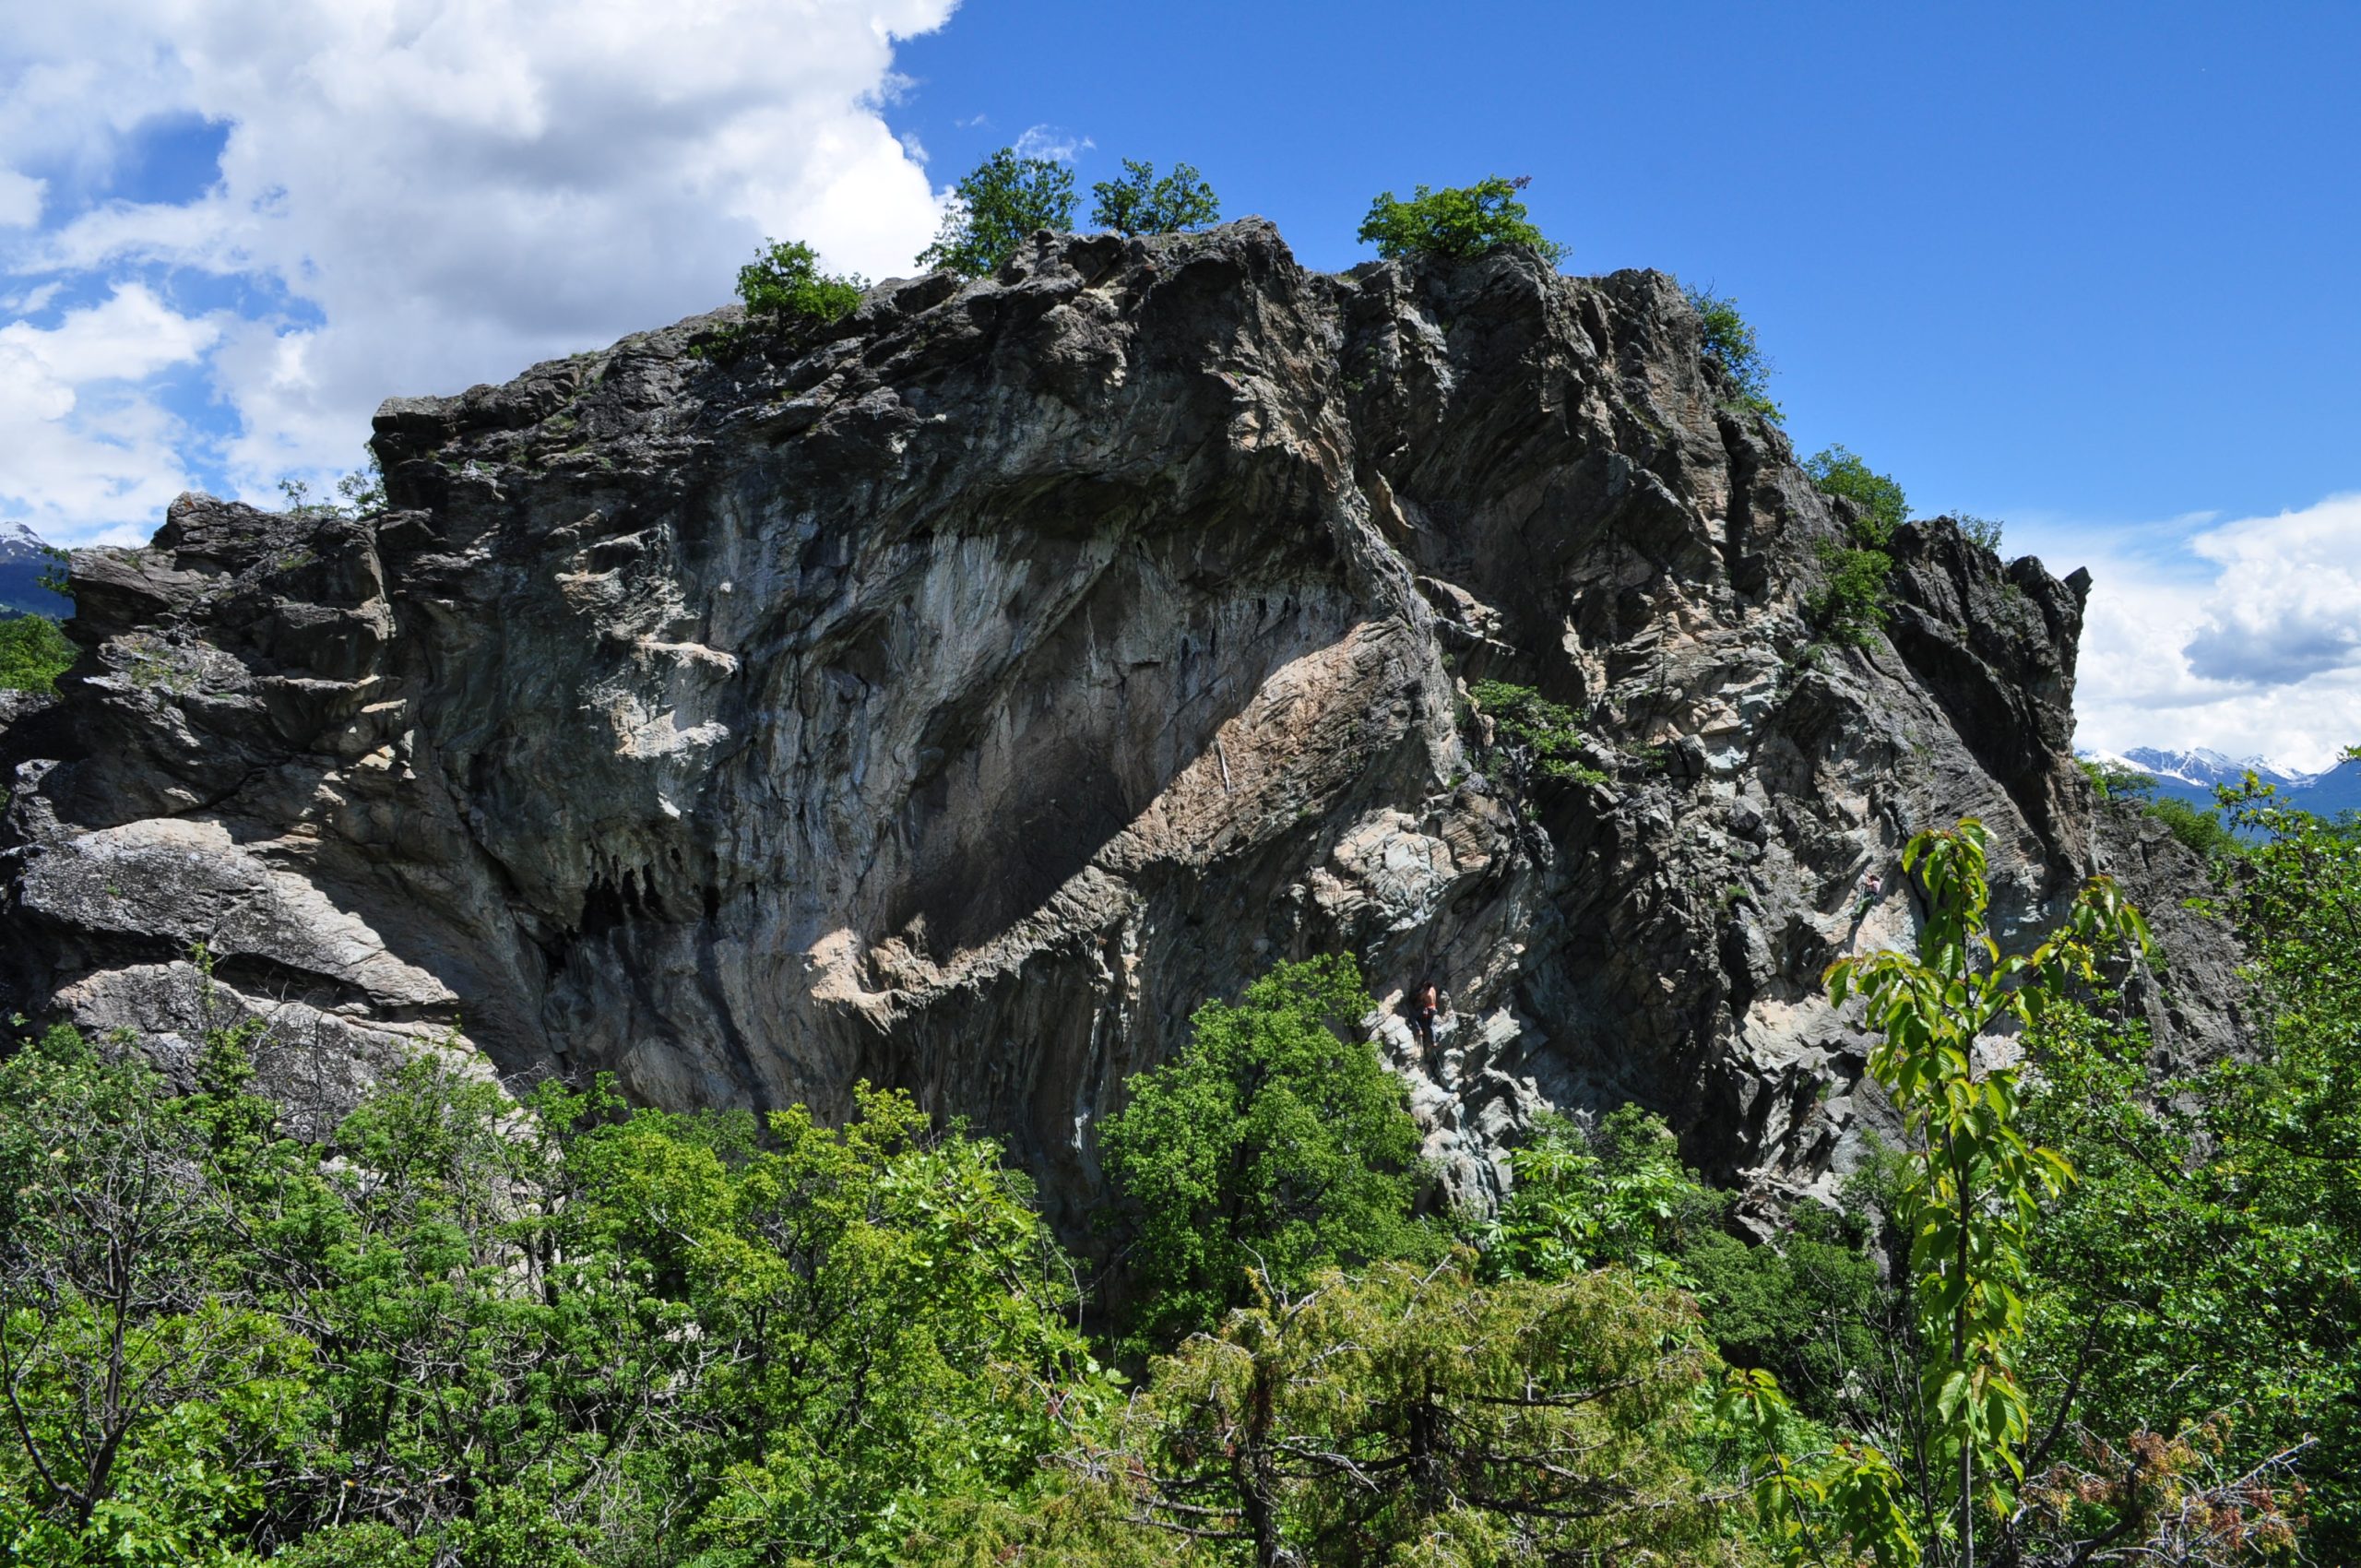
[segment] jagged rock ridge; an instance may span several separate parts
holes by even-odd
[[[863,1076],[1007,1134],[1070,1224],[1097,1192],[1093,1130],[1128,1075],[1170,1051],[1191,1008],[1289,955],[1351,947],[1387,999],[1435,974],[1455,1005],[1435,1061],[1389,1016],[1385,1037],[1455,1191],[1478,1198],[1501,1180],[1495,1156],[1535,1108],[1634,1097],[1668,1113],[1712,1173],[1808,1183],[1843,1164],[1865,1048],[1817,996],[1821,968],[1853,944],[1908,939],[1906,894],[1860,908],[1859,885],[1918,827],[1973,813],[1992,826],[2003,926],[2023,933],[2110,864],[2168,890],[2194,873],[2176,845],[2103,827],[2070,754],[2074,647],[2086,583],[1992,557],[1941,523],[1900,535],[1891,635],[1865,651],[1816,645],[1803,607],[1844,520],[1801,474],[1777,428],[1731,409],[1677,286],[1653,272],[1568,279],[1518,252],[1464,266],[1305,272],[1269,225],[1247,220],[1198,237],[1040,237],[994,279],[888,281],[827,328],[747,328],[728,310],[447,398],[395,398],[375,422],[391,509],[364,520],[302,519],[184,496],[149,549],[78,553],[75,635],[88,651],[57,705],[15,724],[1,976],[11,1006],[187,1040],[202,1004],[271,1014],[275,1077],[323,1114],[392,1053],[452,1034],[508,1073],[610,1069],[651,1101],[843,1107]],[[1463,693],[1481,678],[1520,682],[1588,714],[1586,762],[1608,780],[1510,787]],[[2193,961],[2147,1003],[2168,1045],[2217,1048],[2238,1028],[2216,938],[2189,925]],[[209,993],[186,958],[197,940],[216,956]]]

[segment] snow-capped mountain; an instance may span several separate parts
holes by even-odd
[[[2176,751],[2137,746],[2122,753],[2089,752],[2082,754],[2087,760],[2115,764],[2154,778],[2157,796],[2177,798],[2208,809],[2215,804],[2213,790],[2217,785],[2240,783],[2249,770],[2261,781],[2277,787],[2279,802],[2329,818],[2347,810],[2361,810],[2361,762],[2345,762],[2321,773],[2308,773],[2280,766],[2260,757],[2235,759],[2207,747]]]
[[[2284,790],[2302,789],[2319,777],[2281,767],[2260,756],[2236,759],[2209,748],[2172,751],[2138,746],[2121,754],[2121,761],[2158,779],[2160,788],[2170,782],[2196,788],[2205,803],[2212,803],[2211,790],[2217,785],[2239,783],[2249,770],[2262,781]]]
[[[56,569],[43,540],[21,522],[0,522],[0,616],[34,612],[62,618],[71,612],[70,601],[41,586],[40,579]]]

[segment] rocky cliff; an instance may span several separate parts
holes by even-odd
[[[1453,1188],[1477,1197],[1499,1184],[1495,1155],[1535,1108],[1635,1098],[1670,1115],[1694,1158],[1721,1178],[1808,1183],[1843,1163],[1866,1047],[1817,994],[1831,956],[1911,933],[1897,851],[1914,829],[1975,814],[1991,826],[2002,926],[2029,932],[2100,868],[2171,897],[2194,870],[2173,844],[2103,827],[2068,752],[2083,581],[1996,559],[1940,522],[1903,531],[1889,634],[1864,649],[1816,641],[1805,606],[1845,522],[1798,469],[1779,430],[1733,407],[1678,287],[1654,272],[1569,279],[1518,253],[1462,266],[1307,273],[1265,223],[1155,240],[1041,236],[994,279],[889,281],[832,327],[777,328],[719,312],[448,398],[394,398],[375,420],[390,507],[362,520],[285,517],[184,495],[149,548],[77,554],[78,664],[57,704],[12,725],[0,1001],[186,1047],[205,1009],[271,1017],[267,1065],[284,1094],[324,1115],[395,1053],[446,1037],[511,1075],[611,1069],[633,1094],[664,1104],[844,1107],[857,1079],[896,1084],[1007,1136],[1070,1221],[1096,1193],[1094,1123],[1181,1037],[1188,1011],[1287,956],[1351,948],[1387,1003],[1432,975],[1453,1007],[1430,1060],[1390,1012],[1380,1022]],[[1584,716],[1580,778],[1526,778],[1466,691],[1483,680],[1520,683]],[[2180,977],[2147,997],[2166,1042],[2201,1050],[2238,1028],[2216,937],[2190,924]]]

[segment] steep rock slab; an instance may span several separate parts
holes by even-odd
[[[365,520],[291,517],[184,496],[151,547],[77,557],[79,664],[60,702],[16,723],[1,976],[14,1007],[188,1036],[202,1006],[271,1014],[279,1078],[347,1085],[420,1040],[464,1040],[509,1073],[606,1070],[654,1102],[846,1107],[857,1079],[893,1083],[1009,1137],[1071,1225],[1097,1194],[1094,1131],[1130,1074],[1169,1054],[1192,1007],[1290,955],[1352,947],[1388,1003],[1433,974],[1454,1005],[1431,1060],[1393,1016],[1379,1021],[1456,1193],[1497,1189],[1499,1152],[1535,1109],[1635,1097],[1667,1112],[1714,1174],[1809,1182],[1843,1165],[1865,1048],[1818,998],[1820,968],[1850,947],[1911,937],[1908,897],[1859,897],[1915,829],[1973,813],[1991,826],[2004,927],[2031,932],[2107,857],[2067,748],[2081,591],[1932,525],[1902,535],[1891,636],[1860,651],[1816,643],[1803,610],[1838,518],[1771,425],[1725,407],[1692,313],[1660,274],[1568,279],[1518,253],[1463,267],[1306,274],[1267,224],[1147,241],[1042,236],[994,279],[888,281],[832,327],[781,329],[720,312],[451,398],[393,399],[376,420],[391,508]],[[1523,683],[1584,712],[1591,782],[1514,783],[1465,695],[1483,678]],[[2197,992],[2153,1015],[2197,1043],[2235,1029],[2220,965],[2196,964]]]

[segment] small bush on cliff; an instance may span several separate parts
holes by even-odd
[[[1436,189],[1418,184],[1408,201],[1398,199],[1390,189],[1375,198],[1358,232],[1358,241],[1374,245],[1384,258],[1427,255],[1456,260],[1471,259],[1504,244],[1530,246],[1555,266],[1566,259],[1567,248],[1547,238],[1530,220],[1526,208],[1515,196],[1530,183],[1530,177],[1490,176],[1470,186]]]
[[[2004,525],[2001,521],[1965,513],[1953,514],[1953,520],[1965,539],[1975,544],[1998,555],[2002,547]]]
[[[768,240],[753,260],[740,268],[735,287],[750,315],[829,321],[844,316],[859,303],[867,281],[857,275],[835,276],[820,272],[817,255],[806,243]]]
[[[1849,500],[1860,509],[1854,526],[1857,543],[1871,548],[1883,548],[1908,517],[1908,505],[1903,487],[1891,476],[1875,472],[1858,457],[1841,445],[1826,447],[1805,461],[1805,470],[1821,493]]]
[[[1158,179],[1153,164],[1123,159],[1124,174],[1120,180],[1097,183],[1093,187],[1093,224],[1127,235],[1188,232],[1202,229],[1220,221],[1219,198],[1194,166],[1184,162],[1176,164],[1170,172]]]
[[[1607,775],[1580,762],[1579,753],[1583,739],[1580,716],[1562,705],[1542,698],[1535,689],[1500,681],[1481,681],[1469,687],[1469,700],[1494,723],[1494,749],[1507,751],[1513,768],[1539,778],[1596,784],[1607,782]]]
[[[1805,470],[1821,493],[1854,503],[1847,543],[1824,542],[1820,552],[1824,576],[1821,587],[1807,599],[1807,615],[1818,636],[1856,646],[1869,646],[1891,613],[1886,584],[1892,564],[1885,548],[1908,517],[1907,499],[1898,481],[1870,469],[1863,460],[1842,445],[1830,445],[1805,461]]]
[[[1145,1297],[1133,1317],[1147,1333],[1169,1341],[1253,1300],[1252,1270],[1284,1289],[1299,1288],[1322,1267],[1430,1251],[1428,1236],[1408,1216],[1419,1170],[1420,1133],[1408,1110],[1406,1086],[1382,1065],[1358,1022],[1373,1008],[1352,958],[1336,956],[1281,965],[1248,988],[1238,1004],[1209,1001],[1192,1017],[1190,1040],[1170,1063],[1128,1080],[1129,1103],[1105,1124],[1101,1145],[1108,1176],[1123,1202],[1132,1239],[1127,1261]]]
[[[1700,318],[1706,358],[1722,371],[1731,389],[1731,405],[1775,422],[1783,419],[1783,410],[1768,394],[1771,366],[1762,353],[1754,328],[1739,314],[1736,301],[1702,289],[1687,288],[1686,298]]]
[[[71,667],[76,652],[56,622],[45,616],[27,614],[0,621],[0,689],[51,695],[55,692],[55,678]]]
[[[2173,836],[2191,850],[2207,859],[2235,853],[2239,846],[2236,835],[2224,824],[2218,808],[2203,808],[2176,797],[2162,797],[2148,802],[2144,808],[2147,814],[2161,822]]]
[[[1869,647],[1891,615],[1886,583],[1892,565],[1891,557],[1880,549],[1829,543],[1822,544],[1820,554],[1824,576],[1821,586],[1806,599],[1806,615],[1818,636],[1857,647]]]
[[[996,271],[1036,230],[1070,231],[1074,225],[1076,201],[1073,170],[1059,160],[1021,157],[1014,148],[1003,148],[957,182],[937,240],[917,256],[917,265],[978,278]]]

